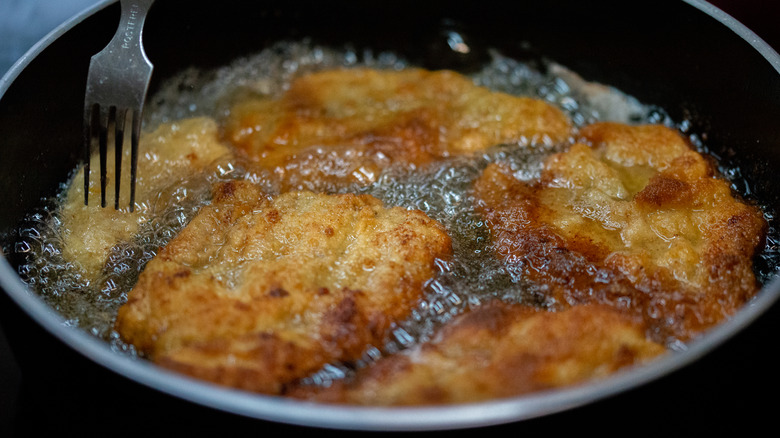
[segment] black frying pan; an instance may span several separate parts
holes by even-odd
[[[161,80],[189,66],[214,67],[259,50],[278,39],[309,37],[315,42],[393,50],[425,67],[469,71],[485,60],[486,52],[478,49],[465,56],[448,51],[442,35],[451,28],[468,37],[474,48],[496,47],[509,56],[532,61],[546,56],[592,80],[613,85],[649,104],[664,107],[674,119],[691,119],[691,132],[706,133],[707,145],[729,165],[743,169],[751,195],[772,208],[780,207],[780,188],[772,176],[780,166],[780,56],[746,29],[704,2],[662,1],[641,4],[619,1],[473,2],[434,1],[354,2],[279,2],[158,0],[147,20],[144,37],[147,53],[156,66],[152,94]],[[356,430],[438,430],[454,428],[473,433],[547,433],[613,429],[627,433],[650,430],[660,434],[707,430],[743,432],[758,424],[771,424],[772,404],[761,397],[775,395],[780,386],[770,355],[778,329],[780,282],[770,279],[755,303],[681,355],[604,385],[542,397],[452,409],[375,411],[329,408],[230,392],[181,379],[146,364],[130,363],[87,335],[59,323],[58,316],[25,290],[15,272],[15,259],[0,260],[1,322],[26,377],[16,426],[31,431],[89,430],[101,426],[138,433],[159,430],[180,434],[206,429],[281,433]],[[106,2],[90,13],[76,18],[50,37],[0,82],[0,186],[0,231],[7,249],[14,229],[44,198],[56,192],[78,160],[84,85],[89,57],[101,49],[114,34],[119,7]]]

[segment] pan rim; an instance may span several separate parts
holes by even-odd
[[[131,380],[155,390],[222,411],[257,419],[297,425],[351,430],[398,431],[448,430],[492,425],[525,420],[569,410],[643,385],[694,362],[739,332],[767,311],[780,297],[780,279],[777,275],[763,287],[756,297],[729,320],[719,325],[700,339],[688,345],[685,351],[677,352],[644,366],[611,376],[602,381],[541,393],[476,403],[407,408],[330,405],[257,394],[221,387],[174,373],[142,360],[133,360],[112,350],[102,341],[77,328],[66,325],[64,318],[27,287],[0,250],[0,288],[37,323],[66,345],[88,359]],[[11,84],[34,58],[59,37],[82,21],[116,1],[104,0],[88,8],[48,34],[19,59],[0,80],[0,100]],[[729,15],[703,0],[683,0],[729,28],[747,42],[780,73],[780,55],[752,31]]]

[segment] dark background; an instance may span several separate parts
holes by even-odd
[[[778,404],[775,398],[780,385],[774,362],[744,363],[741,358],[767,358],[766,349],[775,347],[751,342],[751,333],[777,332],[780,311],[777,306],[737,338],[708,356],[705,364],[696,363],[662,381],[632,392],[566,413],[516,424],[460,432],[464,434],[545,433],[587,431],[632,435],[648,432],[664,436],[686,433],[738,432],[742,436],[773,426]],[[165,396],[149,397],[149,393],[103,369],[95,369],[90,382],[72,382],[67,378],[80,370],[72,368],[57,368],[61,364],[53,363],[51,373],[56,379],[41,379],[15,358],[0,327],[0,437],[29,436],[45,433],[53,436],[140,435],[262,434],[267,435],[302,432],[323,435],[326,431],[289,427],[228,415]],[[0,74],[2,74],[37,41],[56,26],[91,4],[94,0],[0,0]],[[773,0],[715,0],[710,1],[747,26],[780,52],[780,2]],[[684,381],[690,392],[674,393],[675,385]],[[4,294],[0,306],[11,306]],[[73,354],[63,348],[58,354]],[[715,404],[710,400],[730,400]],[[80,367],[77,361],[67,367]]]

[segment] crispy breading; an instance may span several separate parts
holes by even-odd
[[[596,305],[575,307],[559,312],[550,312],[523,305],[497,301],[476,308],[460,316],[445,326],[434,339],[398,354],[380,359],[348,379],[336,381],[328,387],[300,386],[290,392],[290,396],[323,402],[370,405],[418,405],[463,403],[502,398],[578,384],[603,378],[621,370],[646,363],[664,353],[664,347],[645,338],[642,322],[606,306]]]
[[[411,68],[398,71],[353,68],[318,72],[298,77],[281,97],[249,99],[236,105],[225,123],[225,137],[280,180],[283,188],[308,188],[349,183],[367,184],[376,180],[383,169],[395,162],[418,167],[441,157],[480,151],[497,144],[506,143],[563,142],[572,134],[569,121],[559,109],[541,100],[495,92],[475,85],[470,79],[452,71],[433,71]]]
[[[613,123],[598,123],[581,129],[581,141],[566,151],[547,158],[538,181],[519,181],[508,169],[496,164],[489,166],[475,185],[479,209],[487,220],[497,253],[509,264],[520,268],[531,278],[547,286],[549,294],[562,306],[600,302],[640,315],[647,321],[655,339],[662,341],[673,339],[688,340],[731,315],[760,289],[752,272],[752,258],[762,239],[766,224],[759,209],[734,197],[727,181],[718,177],[712,165],[672,129],[654,125],[632,126]]]
[[[116,324],[119,333],[153,361],[183,373],[225,385],[277,395],[287,383],[313,372],[329,362],[357,360],[368,346],[382,344],[392,325],[407,317],[422,297],[425,282],[436,275],[435,260],[451,257],[451,240],[440,224],[419,211],[384,207],[379,200],[368,195],[330,195],[307,192],[288,192],[272,198],[246,181],[233,181],[215,186],[212,203],[202,208],[188,226],[147,264],[125,305],[120,308]]]
[[[218,159],[231,153],[219,140],[217,124],[213,119],[196,118],[163,125],[151,132],[143,132],[139,146],[135,210],[129,212],[130,186],[129,181],[131,148],[127,144],[123,150],[122,169],[123,180],[120,186],[120,209],[114,209],[115,174],[114,155],[111,150],[107,158],[107,199],[109,205],[105,208],[100,207],[99,159],[96,153],[92,158],[89,191],[89,205],[84,205],[84,172],[83,167],[73,178],[60,212],[63,256],[66,260],[79,266],[86,278],[93,280],[99,276],[109,254],[116,245],[129,241],[138,231],[140,226],[152,219],[171,202],[181,202],[180,198],[172,199],[172,195],[184,180],[206,169]]]

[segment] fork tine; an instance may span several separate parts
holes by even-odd
[[[142,122],[142,115],[140,110],[131,110],[132,114],[131,150],[131,179],[130,200],[129,207],[131,212],[134,210],[136,187],[138,152],[138,148]]]
[[[106,207],[107,167],[108,126],[110,121],[111,121],[114,110],[108,109],[104,106],[98,104],[98,133],[100,168],[101,207]]]
[[[119,209],[121,178],[121,168],[123,152],[123,144],[125,128],[125,121],[128,110],[125,108],[116,110],[115,125],[115,173],[114,177],[115,181],[115,201],[114,206],[117,211]]]
[[[85,205],[88,205],[89,193],[89,182],[93,132],[95,124],[94,116],[95,112],[95,105],[85,105],[83,133],[83,145],[84,149],[83,153],[84,165],[84,201]]]

